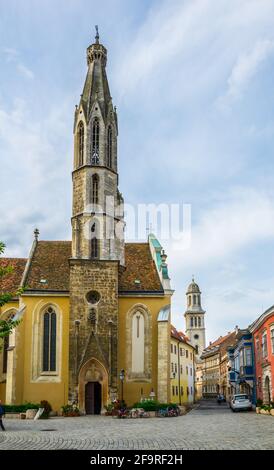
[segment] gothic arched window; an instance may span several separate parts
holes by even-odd
[[[99,200],[99,178],[97,174],[96,174],[92,176],[92,203],[94,204],[98,204]]]
[[[107,166],[111,168],[112,166],[112,127],[110,126],[108,127],[107,144]]]
[[[198,317],[198,326],[201,327],[201,319],[202,318]]]
[[[197,317],[194,317],[195,321],[195,327],[197,327]]]
[[[99,122],[98,118],[95,118],[93,122],[92,129],[92,148],[91,163],[94,165],[98,165],[99,163],[99,139],[100,129]]]
[[[92,236],[91,241],[91,259],[95,259],[99,257],[99,251],[98,240],[96,236],[96,223],[94,222],[91,228],[91,232]]]
[[[193,327],[194,326],[193,317],[191,317],[191,327]]]
[[[193,304],[196,305],[196,295],[194,295],[193,298]]]
[[[145,358],[144,353],[145,355],[145,323],[143,314],[138,311],[132,316],[132,367],[131,369],[133,373],[144,373]]]
[[[43,316],[43,359],[42,363],[43,367],[42,368],[43,372],[51,371],[56,371],[56,313],[52,307],[48,307],[46,311]]]
[[[78,140],[78,165],[81,166],[83,165],[84,161],[84,126],[82,121],[81,121],[78,126],[78,131],[77,133],[78,137],[77,142]]]

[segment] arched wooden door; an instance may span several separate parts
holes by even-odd
[[[101,384],[98,382],[88,382],[85,386],[85,407],[86,413],[87,415],[100,414],[101,412],[102,392],[101,388]]]

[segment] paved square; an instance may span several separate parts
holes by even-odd
[[[15,449],[20,450],[43,449],[107,449],[162,450],[211,449],[269,449],[274,450],[274,416],[257,415],[253,412],[232,413],[225,404],[218,408],[207,404],[193,410],[185,416],[174,418],[126,419],[120,420],[112,417],[90,416],[75,418],[52,418],[48,420],[30,421],[9,419],[3,420],[8,431],[0,433],[0,449]]]

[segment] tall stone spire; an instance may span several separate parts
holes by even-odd
[[[117,260],[124,265],[124,246],[123,231],[124,227],[123,214],[123,199],[118,187],[117,148],[118,127],[116,110],[113,106],[106,72],[107,50],[100,42],[98,27],[96,27],[95,42],[87,48],[87,64],[88,68],[85,82],[79,105],[75,110],[74,137],[73,205],[72,223],[73,235],[72,254],[74,258],[82,258],[87,259],[94,258],[104,260]],[[88,240],[88,235],[92,236],[93,241]]]

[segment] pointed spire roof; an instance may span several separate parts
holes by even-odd
[[[83,107],[86,119],[89,119],[90,112],[95,102],[98,102],[104,121],[108,114],[110,104],[112,108],[112,102],[106,72],[107,54],[107,50],[100,42],[98,27],[96,25],[96,30],[95,43],[91,44],[87,49],[87,59],[88,69],[85,83],[80,103]]]

